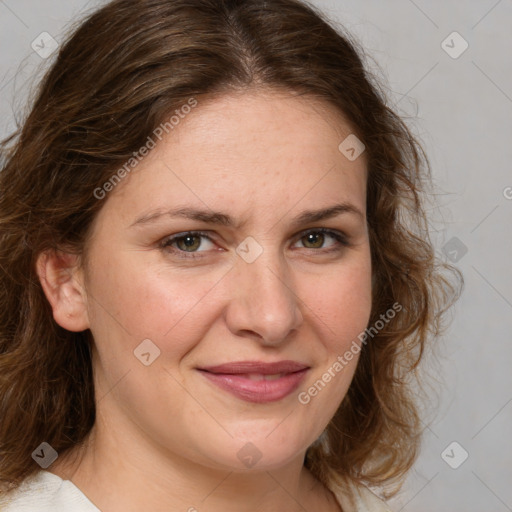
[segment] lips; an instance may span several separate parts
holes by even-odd
[[[209,382],[243,400],[256,403],[265,403],[283,399],[295,390],[300,384],[308,371],[309,367],[301,363],[289,360],[270,363],[255,361],[242,361],[207,367],[197,368],[200,372]]]
[[[290,360],[278,361],[280,362],[267,363],[255,361],[243,361],[223,364],[214,366],[199,368],[201,370],[216,374],[229,374],[233,375],[246,374],[250,374],[273,375],[283,373],[292,373],[306,369],[309,366]]]

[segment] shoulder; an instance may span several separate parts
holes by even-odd
[[[331,489],[337,498],[344,511],[349,512],[392,512],[390,507],[385,502],[369,489],[362,485],[357,485],[353,483],[347,483],[342,486],[332,486]]]
[[[366,487],[362,486],[358,486],[356,490],[360,502],[362,507],[360,512],[392,512],[390,507],[380,498],[370,490]]]
[[[0,512],[32,512],[36,510],[40,512],[100,512],[79,490],[72,482],[64,480],[50,472],[42,470],[24,480],[18,488],[6,493],[0,494]]]

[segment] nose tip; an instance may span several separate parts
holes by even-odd
[[[235,281],[235,290],[226,315],[228,326],[232,332],[240,336],[247,336],[249,333],[261,343],[268,345],[276,345],[288,339],[291,333],[299,327],[303,321],[303,317],[300,306],[300,302],[293,289],[291,282],[283,268],[276,267],[273,269],[261,258],[251,264],[244,264],[237,273]],[[280,268],[277,272],[275,268]]]

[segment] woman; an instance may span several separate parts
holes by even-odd
[[[95,12],[70,36],[44,80],[24,126],[3,143],[0,209],[1,238],[0,451],[1,510],[132,511],[389,510],[367,486],[378,486],[386,498],[396,492],[417,454],[422,425],[409,387],[427,341],[439,332],[442,314],[458,294],[458,284],[436,263],[419,194],[429,168],[420,146],[378,93],[352,43],[310,7],[295,0],[144,0],[115,0]]]

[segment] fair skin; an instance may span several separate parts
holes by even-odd
[[[366,166],[364,155],[350,162],[337,148],[352,129],[328,106],[316,100],[258,91],[227,95],[198,105],[108,196],[93,225],[84,269],[71,255],[44,253],[38,259],[38,273],[58,324],[71,331],[90,329],[94,338],[93,360],[97,418],[78,467],[62,455],[48,470],[73,482],[103,512],[154,510],[228,512],[341,510],[332,493],[319,483],[304,466],[305,451],[324,430],[345,395],[357,366],[357,355],[307,404],[299,403],[298,394],[314,385],[367,326],[371,305],[371,260],[366,218]],[[198,367],[246,360],[270,362],[289,360],[305,363],[309,369],[299,387],[284,398],[266,403],[252,403],[217,387],[202,375]],[[135,225],[136,220],[157,210],[165,211],[179,207],[221,212],[232,217],[233,226],[166,215]],[[306,210],[321,210],[341,203],[350,204],[353,211],[342,211],[328,218],[297,223],[296,218]],[[159,357],[146,367],[133,352],[147,338],[161,351]],[[183,241],[163,248],[160,243],[170,236],[196,230],[205,231],[208,237],[191,238],[193,253]],[[263,252],[250,264],[235,250],[250,235]],[[236,454],[250,441],[262,456],[255,465],[247,468]],[[321,228],[345,235],[350,245],[343,245],[330,234],[316,231]]]

